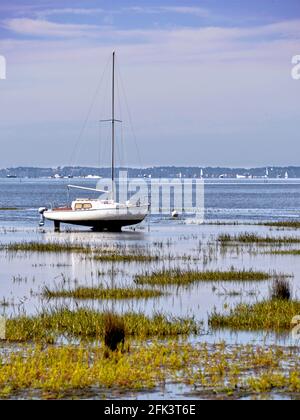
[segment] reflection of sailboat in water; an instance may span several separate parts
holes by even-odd
[[[121,231],[122,226],[134,225],[143,221],[148,213],[149,204],[143,204],[139,201],[136,203],[131,203],[128,201],[124,203],[119,203],[115,201],[115,123],[119,121],[115,117],[115,52],[113,52],[112,69],[112,116],[110,120],[112,125],[111,142],[111,198],[106,200],[98,198],[94,199],[77,199],[71,203],[71,206],[61,207],[49,209],[43,207],[39,209],[42,219],[40,225],[44,225],[44,219],[53,221],[56,231],[60,231],[60,223],[64,223],[76,225],[88,226],[98,231],[106,230],[109,231]],[[106,191],[92,188],[88,188],[79,186],[69,185],[68,188],[74,188],[102,194],[108,192]]]

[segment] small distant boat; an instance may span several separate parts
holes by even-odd
[[[101,176],[95,175],[88,175],[84,178],[89,179],[101,179]]]
[[[103,200],[99,198],[93,199],[85,199],[79,198],[72,202],[70,206],[61,207],[49,209],[42,207],[38,210],[41,215],[40,227],[44,225],[44,218],[54,222],[55,231],[59,231],[61,223],[92,227],[95,231],[121,231],[122,227],[137,224],[143,221],[147,215],[149,210],[149,204],[143,204],[139,202],[135,203],[131,203],[128,201],[124,203],[119,203],[115,201],[115,189],[114,185],[115,181],[115,124],[118,120],[115,119],[115,52],[113,52],[112,67],[112,117],[110,121],[112,124],[112,138],[111,136],[112,150],[111,181],[111,199]],[[100,194],[109,192],[93,188],[89,188],[80,186],[70,185],[68,187],[92,192]],[[97,178],[92,176],[88,176],[88,178]]]
[[[15,179],[18,177],[15,175],[8,174],[7,173],[6,178],[11,179]]]

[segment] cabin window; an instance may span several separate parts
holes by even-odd
[[[76,203],[75,206],[75,210],[88,210],[92,208],[92,204],[90,203]]]
[[[84,203],[83,205],[83,209],[88,210],[86,209],[91,209],[92,208],[92,204],[90,203]]]

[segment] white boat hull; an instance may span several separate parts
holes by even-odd
[[[77,225],[93,227],[96,230],[121,230],[122,227],[140,223],[144,220],[148,213],[148,206],[143,206],[117,207],[85,210],[48,210],[43,213],[44,218],[48,220],[53,221],[56,225],[58,227],[60,223],[72,224]]]

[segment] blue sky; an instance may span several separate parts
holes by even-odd
[[[109,73],[107,65],[112,50],[116,48],[119,68],[118,84],[121,92],[123,83],[126,87],[126,100],[121,94],[117,112],[124,120],[123,129],[118,129],[118,138],[120,162],[129,165],[156,165],[247,166],[299,164],[300,145],[297,134],[299,127],[300,80],[291,79],[292,57],[300,54],[300,0],[225,0],[172,1],[164,0],[62,1],[2,0],[0,4],[0,55],[5,55],[7,62],[7,81],[0,80],[0,166],[33,165],[39,166],[73,164],[95,165],[109,163],[108,128],[102,126],[99,144],[99,118],[107,117],[109,112]],[[104,69],[107,69],[82,136],[78,139],[84,121]],[[132,118],[139,147],[138,153],[129,123]],[[128,116],[126,101],[132,112]]]

